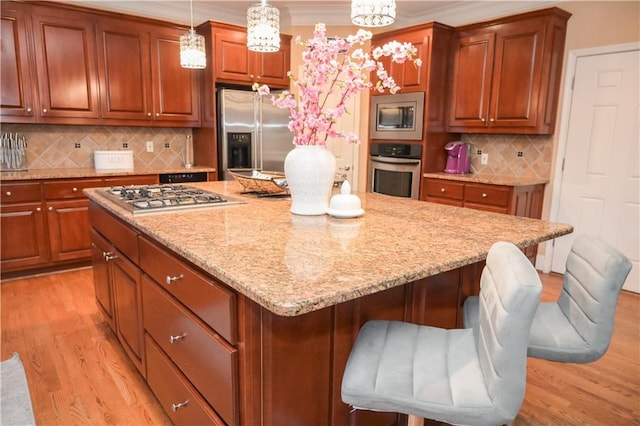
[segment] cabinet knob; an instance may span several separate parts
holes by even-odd
[[[482,198],[485,198],[489,195],[487,193],[482,193]]]
[[[485,122],[486,121],[484,117],[480,118],[481,122]]]
[[[174,412],[178,410],[180,408],[187,406],[189,402],[189,400],[185,400],[185,401],[177,403],[173,403],[172,405],[172,409]]]
[[[440,188],[440,192],[443,193],[446,191],[445,188]]]
[[[156,113],[155,116],[158,117],[160,116],[160,113]]]
[[[42,113],[46,114],[48,111],[46,108],[43,108],[42,111]]]
[[[41,212],[42,209],[39,207],[37,207],[36,210],[36,212]]]
[[[495,118],[490,118],[490,122],[495,122]]]
[[[167,285],[171,285],[173,282],[181,279],[184,277],[183,274],[179,274],[181,275],[173,276],[166,276],[166,283]]]
[[[48,211],[53,211],[53,207],[48,207]]]
[[[32,111],[32,108],[30,107],[28,107],[26,111],[29,113],[33,112]]]
[[[151,117],[152,114],[149,112],[147,114],[148,117]]]
[[[77,187],[73,187],[72,190],[72,192],[76,193],[77,191],[78,193],[78,188]]]
[[[5,194],[8,198],[9,197],[13,195],[12,194],[10,191],[6,191]]]
[[[187,333],[183,333],[179,335],[173,335],[169,336],[169,342],[172,344],[186,337]]]

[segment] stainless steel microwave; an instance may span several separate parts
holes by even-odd
[[[370,122],[370,139],[393,140],[422,140],[424,108],[424,92],[413,92],[415,93],[394,94],[374,96],[371,97]]]

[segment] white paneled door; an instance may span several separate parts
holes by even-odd
[[[640,184],[639,115],[640,96],[639,77],[640,50],[635,50],[580,56],[575,61],[574,83],[566,141],[566,147],[556,221],[571,224],[575,227],[574,234],[557,239],[554,247],[551,271],[564,273],[566,258],[577,233],[586,233],[598,235],[627,255],[633,263],[633,268],[625,284],[625,289],[640,293],[640,226]]]

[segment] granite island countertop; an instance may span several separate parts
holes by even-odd
[[[242,188],[236,181],[189,184],[194,186],[245,200],[245,204],[189,211],[169,212],[135,216],[107,199],[96,189],[84,190],[90,199],[227,285],[274,313],[285,316],[296,316],[484,260],[491,245],[497,241],[510,241],[521,248],[573,232],[572,226],[544,221],[481,211],[371,193],[359,193],[365,213],[361,218],[339,219],[328,216],[299,216],[289,213],[290,201],[288,197],[257,197],[252,194],[241,194]]]
[[[28,169],[24,171],[3,171],[0,174],[0,181],[21,181],[26,180],[49,179],[82,178],[105,177],[135,175],[154,175],[168,173],[186,173],[209,172],[215,172],[217,168],[202,166],[194,166],[190,168],[178,167],[156,168],[158,167],[134,167],[134,169],[129,171],[112,171],[98,172],[93,168],[67,168],[45,169]]]

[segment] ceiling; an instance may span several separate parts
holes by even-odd
[[[559,3],[564,0],[549,1],[543,0],[473,0],[469,1],[459,0],[440,1],[432,0],[397,0],[397,12],[396,23],[384,29],[393,29],[426,22],[436,21],[453,26],[457,26],[542,8]],[[302,25],[312,25],[318,22],[323,22],[328,25],[350,25],[350,0],[313,1],[309,0],[269,0],[268,3],[279,8],[281,16],[281,30],[286,33],[288,27]],[[188,25],[190,25],[189,0],[140,0],[136,1],[124,0],[53,0],[60,2],[157,19]],[[211,20],[246,26],[246,10],[251,4],[259,3],[259,0],[247,1],[239,0],[233,1],[193,0],[193,21],[195,25]]]

